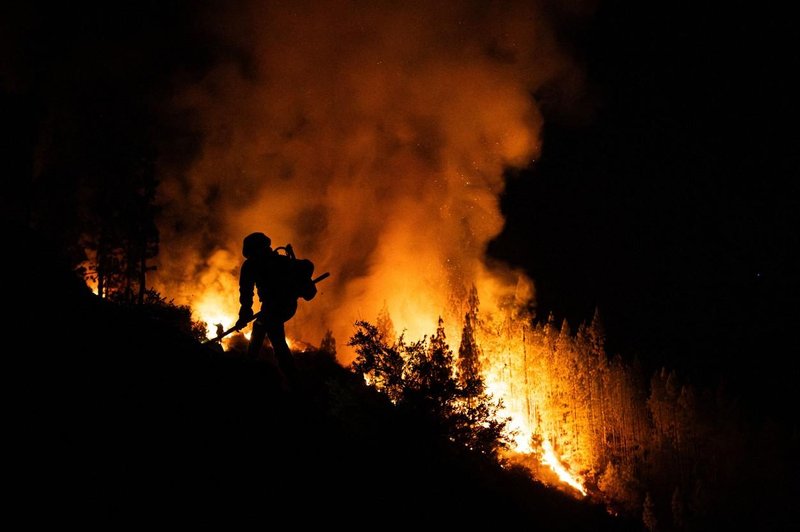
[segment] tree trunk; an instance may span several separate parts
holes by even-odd
[[[144,301],[144,297],[146,288],[146,270],[147,272],[146,263],[146,242],[142,247],[140,258],[139,277],[138,305],[143,305]]]

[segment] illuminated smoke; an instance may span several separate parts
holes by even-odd
[[[330,328],[341,347],[352,334],[355,319],[374,320],[385,304],[397,329],[413,339],[434,331],[438,315],[444,316],[450,340],[458,338],[463,315],[459,303],[474,283],[478,288],[482,313],[490,313],[503,301],[521,304],[533,298],[532,283],[519,274],[485,259],[486,245],[504,227],[499,205],[506,168],[528,166],[538,154],[541,118],[532,94],[570,68],[555,46],[540,12],[531,3],[297,1],[235,3],[209,12],[205,18],[217,59],[203,79],[183,83],[174,103],[175,116],[185,116],[200,139],[196,157],[187,165],[163,166],[160,192],[162,245],[156,286],[179,303],[189,303],[210,322],[236,319],[241,239],[250,232],[264,231],[276,246],[292,243],[298,255],[314,260],[318,272],[331,271],[315,300],[302,305],[287,329],[290,335],[316,344]],[[353,356],[340,350],[342,363]]]

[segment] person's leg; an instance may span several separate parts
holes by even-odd
[[[248,358],[255,359],[259,356],[263,342],[267,333],[267,328],[258,318],[254,323],[252,329],[250,341],[247,353]]]
[[[268,322],[266,325],[266,332],[271,342],[276,359],[280,368],[287,380],[290,386],[295,387],[297,383],[297,373],[292,354],[286,341],[285,335],[284,322]]]

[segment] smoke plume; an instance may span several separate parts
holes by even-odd
[[[165,165],[160,189],[162,246],[156,286],[180,302],[189,302],[206,321],[233,320],[239,307],[237,283],[242,238],[253,231],[264,231],[276,246],[292,243],[298,256],[314,260],[318,273],[331,272],[314,301],[304,302],[286,330],[290,336],[316,344],[329,328],[342,346],[352,333],[355,319],[373,320],[385,306],[399,331],[414,339],[433,332],[438,315],[444,317],[451,337],[459,333],[463,298],[475,284],[485,313],[509,303],[524,304],[533,298],[532,283],[520,273],[486,259],[487,243],[501,231],[504,223],[499,206],[506,168],[528,166],[539,153],[542,120],[533,94],[569,69],[536,4],[505,2],[397,2],[332,0],[328,1],[228,3],[207,13],[204,29],[216,45],[213,65],[202,78],[184,82],[173,103],[174,115],[189,121],[196,137],[194,157],[187,165]],[[343,363],[351,356],[339,350]]]

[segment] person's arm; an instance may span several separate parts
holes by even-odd
[[[239,318],[235,326],[237,330],[243,328],[250,320],[254,315],[252,310],[253,300],[253,296],[255,285],[255,277],[252,271],[252,264],[246,260],[243,264],[240,271],[239,288],[240,295],[239,300],[240,303]]]

